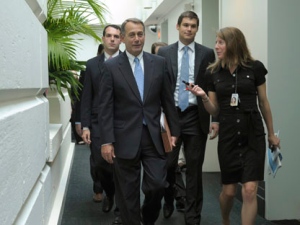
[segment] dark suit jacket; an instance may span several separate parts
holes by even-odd
[[[125,159],[131,159],[135,157],[139,149],[143,126],[143,115],[146,122],[155,147],[160,155],[165,155],[160,130],[160,116],[162,107],[167,117],[172,135],[177,137],[179,134],[178,117],[175,106],[173,95],[171,88],[170,77],[167,71],[165,61],[162,57],[143,52],[144,70],[144,99],[142,102],[138,89],[126,52],[104,63],[102,79],[100,83],[100,95],[99,120],[101,140],[101,144],[110,143],[114,143],[114,149],[117,157]]]
[[[81,120],[81,103],[83,88],[85,77],[85,71],[82,70],[80,73],[80,76],[79,81],[82,86],[78,91],[78,99],[76,99],[75,104],[74,111],[75,109],[75,122],[80,122]]]
[[[195,43],[195,61],[194,76],[195,84],[199,85],[201,88],[207,92],[207,82],[205,78],[205,71],[209,64],[215,61],[215,55],[213,50],[197,43]],[[168,70],[171,75],[172,91],[174,95],[175,90],[178,72],[178,42],[164,47],[159,48],[158,55],[165,57],[168,65]],[[204,133],[208,133],[209,131],[210,116],[204,107],[202,102],[201,97],[197,97],[198,109],[200,118],[201,128]]]
[[[86,66],[85,78],[83,87],[83,91],[81,99],[81,127],[88,127],[91,131],[91,136],[99,137],[98,120],[98,116],[99,88],[100,74],[105,58],[104,52],[103,53],[87,61]]]

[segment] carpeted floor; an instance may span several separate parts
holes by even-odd
[[[68,186],[65,198],[64,205],[60,219],[59,225],[111,225],[114,218],[113,212],[105,213],[102,212],[102,203],[94,203],[92,200],[93,191],[92,190],[92,181],[89,172],[89,148],[84,145],[76,145],[73,163],[69,179]],[[204,204],[202,212],[202,216],[201,225],[217,225],[221,224],[221,220],[218,199],[221,187],[220,184],[220,173],[203,173],[204,193]],[[176,212],[168,219],[164,219],[161,211],[161,215],[155,225],[184,225],[183,213]],[[300,225],[299,221],[294,222],[292,221],[268,221],[258,215],[255,225]],[[231,215],[232,225],[240,225],[240,213],[241,203],[236,199]]]

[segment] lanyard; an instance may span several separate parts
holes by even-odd
[[[235,74],[235,93],[237,93],[237,80],[238,72],[237,74],[237,69],[236,67]]]

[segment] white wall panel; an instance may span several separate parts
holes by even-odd
[[[39,101],[35,99],[27,99],[24,101],[7,102],[0,104],[0,136],[2,137],[0,140],[1,155],[0,162],[1,166],[0,179],[1,190],[0,201],[0,209],[4,208],[8,209],[8,213],[4,214],[0,213],[0,219],[3,215],[3,220],[11,223],[26,200],[32,188],[36,182],[43,167],[46,161],[46,155],[47,143],[46,138],[48,135],[48,127],[45,122],[47,118],[48,113],[46,110],[47,108],[43,101]]]
[[[16,89],[35,88],[39,88],[41,83],[40,68],[41,60],[45,60],[45,57],[41,57],[40,44],[41,44],[40,37],[40,32],[45,32],[40,29],[41,25],[39,21],[35,20],[35,16],[27,5],[26,2],[12,1],[11,4],[2,4],[1,9],[2,13],[1,30],[3,31],[0,37],[1,55],[1,59],[0,64],[1,68],[0,85],[0,89]],[[46,41],[42,44],[46,45]]]
[[[27,1],[12,0],[4,3],[0,8],[0,28],[2,31],[0,37],[0,148],[1,155],[0,160],[0,224],[21,224],[27,222],[30,224],[42,224],[44,219],[43,211],[44,207],[43,195],[41,191],[42,187],[38,180],[42,170],[45,165],[48,150],[49,136],[49,112],[48,101],[41,95],[48,86],[47,35],[32,6],[39,8],[39,16],[45,16],[46,12],[46,4],[47,0]]]
[[[300,197],[299,193],[300,187],[300,176],[298,175],[299,161],[300,156],[298,134],[300,122],[299,123],[300,102],[298,95],[300,81],[298,60],[300,48],[298,42],[300,33],[298,28],[300,20],[299,17],[300,1],[296,0],[281,1],[279,0],[273,0],[268,2],[268,27],[267,31],[268,35],[268,41],[267,45],[268,53],[268,67],[269,71],[268,80],[268,94],[273,111],[274,127],[276,131],[279,129],[283,156],[283,165],[274,179],[271,175],[266,177],[267,190],[266,195],[266,217],[269,219],[300,219]]]
[[[267,11],[268,1],[254,0],[220,0],[220,28],[229,26],[233,26],[239,28],[244,34],[246,38],[248,46],[250,50],[253,57],[258,59],[267,65],[267,41],[268,36],[267,31],[268,26]]]

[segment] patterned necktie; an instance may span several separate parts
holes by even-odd
[[[140,93],[141,98],[143,101],[144,84],[144,76],[142,68],[140,64],[140,62],[138,58],[136,56],[134,59],[135,64],[134,73],[135,79],[137,83],[138,88]]]
[[[181,110],[182,111],[183,111],[187,108],[189,104],[189,100],[188,96],[189,94],[187,90],[186,92],[186,85],[182,82],[183,80],[187,82],[189,82],[189,63],[188,46],[185,46],[184,49],[184,53],[183,53],[181,66],[180,75],[181,78],[179,86],[179,90],[178,105]]]

